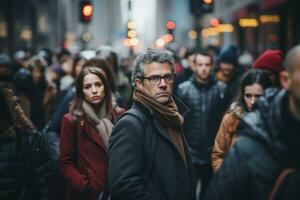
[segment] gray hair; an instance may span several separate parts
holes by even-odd
[[[173,54],[171,51],[164,49],[162,49],[148,48],[145,53],[142,54],[137,57],[136,62],[134,69],[132,73],[132,84],[135,85],[135,79],[138,78],[142,78],[144,75],[144,66],[145,64],[149,64],[153,62],[157,62],[161,63],[168,62],[171,68],[173,74],[175,70],[175,62]]]

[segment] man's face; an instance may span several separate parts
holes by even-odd
[[[136,82],[137,87],[141,88],[159,102],[163,104],[168,102],[172,94],[173,86],[173,81],[170,81],[167,77],[169,77],[173,75],[170,64],[166,62],[162,63],[156,62],[151,62],[150,64],[146,64],[144,67],[144,75],[145,79],[142,81],[138,79]],[[151,83],[149,78],[151,78],[152,77],[165,77],[167,78],[160,78],[160,81],[156,84]]]
[[[225,77],[229,77],[232,73],[234,66],[234,65],[230,63],[226,63],[222,62],[220,64],[220,69],[223,74]]]
[[[199,54],[196,56],[195,67],[195,73],[197,77],[197,81],[198,80],[201,82],[207,82],[210,76],[212,68],[212,62],[210,57],[203,55]]]
[[[292,74],[290,74],[290,83],[289,90],[290,94],[294,101],[296,105],[300,108],[300,66],[295,66]],[[299,63],[300,65],[300,62]]]

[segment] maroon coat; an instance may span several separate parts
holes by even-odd
[[[104,144],[95,127],[87,118],[79,117],[77,121],[77,139],[78,145],[77,168],[72,162],[74,146],[73,137],[76,133],[72,132],[74,125],[72,122],[72,117],[70,113],[64,115],[61,130],[59,150],[59,164],[61,173],[67,181],[68,185],[66,195],[66,200],[88,199],[92,200],[97,198],[107,182],[108,178],[108,154]],[[88,197],[84,197],[82,192],[88,183],[93,188],[92,196]]]

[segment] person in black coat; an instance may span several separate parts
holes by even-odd
[[[57,173],[46,149],[46,145],[41,134],[37,132],[33,125],[25,115],[11,89],[2,83],[0,83],[0,164],[0,199],[10,200],[23,199],[37,200],[41,199],[45,200],[56,199],[56,182]]]
[[[131,109],[123,115],[114,127],[109,140],[109,187],[112,200],[131,200],[135,199],[144,200],[195,200],[193,168],[190,153],[181,126],[183,122],[183,118],[179,110],[185,106],[176,105],[174,98],[171,96],[174,79],[174,61],[173,54],[169,51],[161,49],[148,49],[146,52],[138,57],[134,72],[132,78],[135,84],[135,88],[133,96],[134,103]]]
[[[284,89],[275,95],[270,95],[266,96],[258,102],[257,109],[247,115],[240,123],[238,132],[239,138],[237,142],[229,152],[225,158],[223,164],[212,180],[206,194],[205,199],[209,200],[220,199],[228,199],[232,200],[237,199],[242,199],[246,200],[251,199],[268,199],[278,177],[283,171],[289,168],[299,170],[300,166],[299,154],[300,148],[300,126],[299,128],[300,119],[300,44],[288,52],[286,60],[286,71],[282,71],[280,75],[282,85]],[[292,194],[287,194],[290,198]]]

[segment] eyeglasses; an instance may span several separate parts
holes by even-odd
[[[148,79],[150,84],[154,86],[154,85],[158,85],[161,81],[163,78],[165,82],[168,83],[173,83],[176,76],[176,74],[167,74],[163,76],[157,75],[153,75],[149,77],[143,77],[143,79]]]

